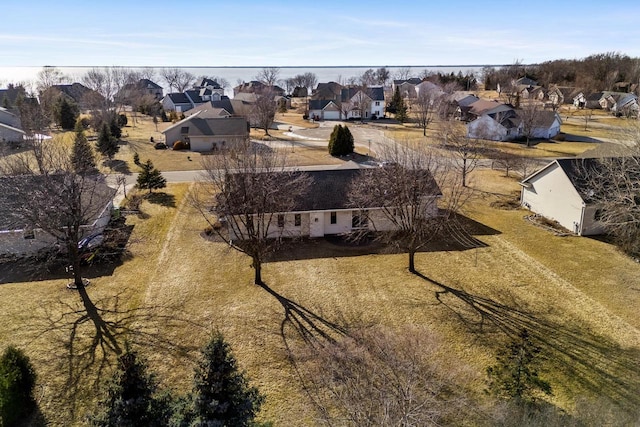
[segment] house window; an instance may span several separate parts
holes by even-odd
[[[278,214],[277,217],[277,221],[278,227],[283,228],[285,225],[285,216],[282,214]]]
[[[362,211],[355,213],[355,211],[352,215],[352,228],[356,229],[363,228],[367,228],[368,226],[368,212],[366,211]]]
[[[378,101],[376,101],[375,104],[375,106],[380,106],[380,102]]]
[[[337,224],[337,213],[335,212],[331,212],[330,215],[330,224]]]
[[[188,134],[189,132],[189,128],[188,126],[184,126],[182,127],[181,128],[181,134]]]
[[[300,227],[301,225],[301,214],[295,214],[294,217],[294,224],[296,227]]]

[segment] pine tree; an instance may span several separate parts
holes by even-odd
[[[115,154],[119,151],[119,147],[116,139],[112,135],[108,123],[103,123],[101,127],[98,135],[97,144],[97,149],[102,155],[112,159]]]
[[[250,386],[244,372],[238,370],[237,364],[230,347],[221,334],[217,332],[202,351],[202,358],[195,370],[193,390],[189,397],[188,411],[184,415],[184,420],[191,426],[248,426],[255,425],[253,421],[264,400],[256,387]]]
[[[109,128],[112,136],[117,140],[122,136],[122,132],[121,127],[119,124],[118,116],[114,115],[113,113],[109,122]]]
[[[129,349],[119,357],[117,370],[107,384],[104,395],[98,404],[98,412],[89,418],[90,424],[94,426],[105,427],[167,426],[170,414],[170,408],[163,399],[158,397],[158,390],[157,383],[153,375],[148,373],[146,363],[140,359],[135,351]]]
[[[520,402],[533,402],[537,393],[541,392],[548,395],[553,394],[550,384],[538,376],[537,368],[538,362],[537,358],[541,350],[532,341],[527,330],[523,329],[518,335],[506,348],[499,352],[496,365],[486,368],[489,379],[489,390],[498,396],[515,399]]]
[[[160,189],[166,187],[166,179],[164,178],[159,170],[155,168],[151,160],[148,159],[145,163],[140,165],[142,172],[138,176],[137,180],[137,184],[138,188],[143,189],[148,189],[150,194],[154,189]]]
[[[352,135],[347,126],[336,125],[330,137],[329,144],[329,151],[331,155],[336,156],[340,156],[349,154],[354,152],[354,140]]]
[[[75,129],[76,134],[72,151],[72,155],[71,159],[74,171],[78,174],[83,175],[91,174],[96,172],[96,165],[93,151],[85,135],[81,122],[77,121]]]
[[[75,103],[69,102],[66,97],[62,96],[58,104],[56,112],[56,120],[59,126],[64,130],[70,130],[74,129],[75,124],[78,117],[78,109]]]
[[[20,350],[10,345],[4,352],[0,358],[0,425],[8,427],[18,425],[32,414],[36,408],[36,403],[33,395],[33,391],[36,380],[36,374],[27,356]]]

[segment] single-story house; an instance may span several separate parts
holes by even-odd
[[[51,247],[57,243],[56,238],[49,233],[30,224],[26,224],[19,214],[20,210],[31,205],[30,198],[36,198],[40,196],[33,189],[38,186],[38,176],[26,175],[4,177],[0,180],[18,180],[10,185],[1,184],[3,188],[13,189],[0,194],[0,253],[18,255],[32,254],[44,248]],[[81,225],[82,237],[101,233],[109,223],[113,206],[113,200],[116,190],[108,186],[96,176],[96,181],[90,185],[83,186],[83,192],[81,198],[85,214],[85,223]],[[56,205],[55,209],[60,209]]]
[[[554,137],[559,134],[562,123],[562,119],[558,113],[553,111],[539,110],[535,112],[532,129],[530,137],[534,138],[549,139]]]
[[[176,141],[188,142],[191,147],[191,151],[202,152],[206,152],[224,148],[240,140],[246,140],[249,136],[249,125],[246,119],[242,117],[207,117],[207,110],[202,110],[178,122],[164,130],[165,141],[168,146],[172,147]]]
[[[522,120],[516,116],[514,111],[507,111],[491,115],[485,113],[472,122],[466,124],[468,138],[476,138],[497,141],[509,141],[519,138],[522,134]]]
[[[311,189],[306,196],[300,198],[289,212],[272,212],[276,214],[274,222],[269,225],[268,235],[273,238],[292,237],[323,237],[329,235],[340,235],[362,230],[364,228],[373,231],[386,231],[391,230],[396,226],[388,218],[383,211],[384,201],[380,200],[373,204],[357,208],[350,206],[349,197],[350,183],[362,173],[376,173],[381,172],[379,168],[364,168],[350,165],[346,168],[324,170],[297,172],[307,174],[312,180]],[[438,186],[433,182],[434,192],[432,196],[433,203],[427,204],[428,214],[435,216],[437,212],[437,200],[442,196]],[[428,170],[415,171],[419,179],[434,179]],[[229,224],[230,237],[234,240],[238,238]],[[293,175],[289,171],[282,174],[282,179],[287,179]],[[234,179],[232,174],[228,179],[231,183]]]
[[[590,201],[594,191],[589,188],[581,178],[583,171],[595,166],[597,159],[588,159],[572,158],[570,159],[558,159],[551,162],[538,171],[527,177],[520,183],[522,187],[521,196],[521,205],[529,210],[546,218],[557,222],[563,227],[578,235],[591,235],[602,234],[604,230],[602,225],[597,219],[598,213],[598,206]]]

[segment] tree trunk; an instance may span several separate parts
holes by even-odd
[[[466,187],[466,183],[467,167],[467,159],[465,158],[463,159],[462,176],[462,186],[465,187]]]
[[[262,286],[265,283],[262,281],[261,274],[261,261],[259,258],[255,257],[253,259],[252,266],[254,269],[254,284]]]
[[[414,250],[412,250],[408,252],[409,258],[409,272],[416,274],[415,263],[415,255],[416,251]]]
[[[82,280],[81,269],[80,255],[78,251],[78,244],[74,242],[71,242],[67,244],[68,256],[69,265],[72,269],[74,284],[78,289],[84,286],[84,284]]]
[[[425,126],[427,125],[423,126],[423,136],[427,137],[426,136],[426,130],[427,126]]]

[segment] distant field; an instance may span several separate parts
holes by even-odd
[[[318,317],[308,323],[333,334],[319,318],[347,329],[381,325],[400,332],[414,325],[425,326],[442,339],[442,352],[470,368],[473,389],[482,394],[485,371],[505,337],[501,327],[527,327],[539,341],[547,359],[542,374],[554,385],[553,403],[571,411],[574,397],[606,394],[626,406],[640,405],[640,322],[636,312],[640,304],[640,266],[606,243],[588,238],[555,236],[523,220],[526,211],[496,209],[491,204],[514,198],[519,187],[516,180],[503,177],[501,171],[475,171],[470,178],[477,195],[465,209],[465,214],[481,224],[475,236],[485,245],[469,250],[443,249],[417,254],[417,267],[430,281],[406,272],[406,254],[362,253],[320,240],[284,253],[279,261],[266,264],[263,274],[271,293],[252,284],[251,260],[220,243],[201,238],[204,223],[185,200],[190,185],[169,185],[167,197],[142,204],[142,217],[130,216],[126,222],[133,227],[130,248],[131,256],[110,275],[95,278],[87,292],[97,307],[104,308],[103,318],[129,328],[119,338],[144,346],[141,351],[164,384],[186,392],[193,365],[190,357],[214,329],[220,329],[231,343],[239,362],[267,398],[260,418],[280,425],[317,426],[314,410],[289,359],[305,346],[294,323],[285,322],[284,298]],[[95,399],[88,384],[97,374],[97,362],[80,374],[75,423],[70,423],[72,401],[59,396],[68,372],[69,337],[75,320],[82,314],[77,293],[64,289],[65,279],[56,279],[0,285],[0,342],[18,344],[33,359],[42,384],[42,406],[53,425],[76,425]],[[91,322],[79,323],[73,351],[77,354],[88,348],[96,334]],[[98,362],[103,353],[97,348]]]

